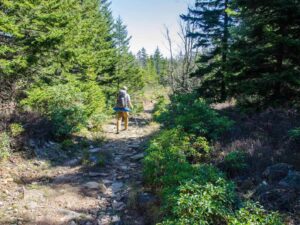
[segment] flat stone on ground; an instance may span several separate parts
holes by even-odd
[[[116,182],[112,184],[112,191],[115,193],[121,191],[121,190],[124,185],[122,182]]]

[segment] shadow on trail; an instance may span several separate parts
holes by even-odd
[[[49,163],[54,167],[63,166],[69,166],[67,161],[70,161],[70,158],[82,157],[83,152],[91,146],[98,147],[102,148],[102,146],[108,144],[104,143],[99,144],[98,142],[91,139],[78,136],[74,136],[70,138],[76,142],[73,146],[63,149],[64,148],[61,143],[50,140],[52,139],[47,139],[45,133],[38,135],[39,131],[30,131],[30,135],[33,137],[29,139],[29,144],[31,151],[25,151],[23,156],[27,159],[36,159],[41,161],[45,161]],[[135,116],[131,116],[129,122],[129,132],[134,129],[133,133],[138,135],[141,129],[143,129],[149,125],[152,119],[148,118],[142,118]],[[140,139],[139,137],[131,138],[126,136],[127,131],[121,131],[119,135],[115,137],[121,139],[113,144],[120,146],[124,143],[130,142],[129,143],[137,141],[134,139]],[[111,129],[106,131],[105,134],[116,135],[116,120],[114,119],[108,124],[111,125]]]
[[[142,160],[148,140],[159,130],[151,124],[151,115],[146,112],[140,116],[130,114],[129,130],[116,135],[116,122],[114,118],[103,127],[106,140],[101,142],[88,133],[85,137],[81,136],[72,136],[69,142],[59,143],[49,136],[50,122],[44,118],[27,116],[23,121],[14,121],[29,125],[25,129],[27,144],[28,148],[24,152],[24,160],[15,161],[8,162],[9,167],[16,168],[17,175],[13,174],[13,186],[8,192],[7,197],[12,193],[18,193],[18,197],[13,202],[7,201],[2,209],[6,210],[12,204],[19,210],[0,219],[0,224],[17,224],[21,223],[25,225],[74,225],[113,224],[114,220],[120,224],[141,225],[145,224],[139,212],[130,208],[130,193],[141,188],[142,180]],[[111,220],[105,223],[106,219]]]
[[[116,135],[114,131],[115,126],[114,121],[108,124],[104,130],[108,140],[99,145],[90,140],[81,138],[80,140],[89,144],[84,151],[79,148],[77,153],[68,155],[59,148],[55,149],[46,146],[44,150],[52,153],[43,155],[33,160],[37,162],[35,170],[42,170],[33,176],[31,173],[24,173],[20,176],[18,181],[23,187],[29,197],[37,193],[43,195],[50,205],[43,209],[45,210],[49,207],[58,211],[62,208],[69,211],[70,215],[82,214],[91,216],[91,218],[81,217],[79,216],[74,219],[68,219],[68,223],[56,223],[55,218],[37,220],[29,219],[27,224],[39,224],[43,225],[68,224],[74,221],[78,224],[99,224],[99,211],[103,210],[99,204],[99,207],[89,206],[82,206],[75,201],[89,201],[110,199],[110,205],[117,194],[117,200],[127,204],[128,200],[128,193],[132,188],[132,184],[137,182],[142,183],[142,157],[139,155],[145,150],[148,140],[157,132],[151,130],[149,124],[150,120],[141,118],[131,118],[129,130]],[[122,215],[125,209],[128,211],[127,205],[123,210],[113,209],[120,206],[110,206],[108,214],[117,215]],[[115,190],[117,184],[122,184],[122,190],[119,192]],[[133,218],[142,218],[135,209]],[[126,219],[121,218],[124,224],[143,224],[142,222],[132,223],[125,223]],[[44,167],[45,164],[40,162],[47,162],[48,169]],[[47,170],[52,171],[47,174]],[[72,204],[72,198],[74,198],[74,202]],[[50,201],[59,201],[54,203]],[[137,219],[138,222],[143,219]]]
[[[83,160],[76,157],[58,161],[54,159],[50,161],[50,165],[49,169],[54,168],[58,168],[57,174],[50,176],[39,176],[32,178],[29,173],[28,176],[25,175],[20,177],[21,184],[26,185],[34,184],[43,185],[52,185],[53,187],[58,186],[64,184],[68,184],[72,186],[79,186],[83,184],[88,180],[89,181],[98,180],[106,177],[102,175],[92,174],[95,173],[104,173],[109,172],[115,167],[114,163],[114,157],[122,156],[126,153],[125,158],[133,162],[136,160],[129,158],[135,155],[141,153],[145,150],[147,144],[147,140],[155,134],[150,135],[141,137],[142,138],[126,138],[126,137],[115,140],[106,142],[101,146],[96,148],[100,150],[95,153],[92,152],[95,148],[87,150],[87,151],[91,150],[90,154],[89,152],[90,157],[98,155],[105,157],[105,162],[103,162],[103,165],[99,165],[97,161],[93,162],[88,162],[85,164],[81,161]],[[65,168],[69,168],[71,172],[64,174],[60,174]],[[123,151],[119,151],[120,148]],[[69,165],[73,163],[75,165]],[[126,149],[124,152],[124,147]],[[78,159],[78,161],[73,160]],[[37,165],[38,170],[39,165]]]

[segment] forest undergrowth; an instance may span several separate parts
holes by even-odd
[[[299,155],[293,145],[297,145],[296,135],[297,119],[300,115],[284,110],[275,110],[270,109],[260,113],[244,112],[240,109],[231,109],[238,106],[222,104],[228,106],[218,110],[214,109],[202,99],[193,94],[174,94],[168,104],[165,98],[161,97],[155,108],[154,119],[162,124],[162,130],[149,144],[144,162],[144,177],[146,186],[159,196],[161,212],[156,215],[158,224],[220,224],[240,225],[244,224],[261,225],[298,224],[297,213],[290,218],[290,213],[295,212],[292,208],[269,207],[277,201],[275,196],[267,201],[256,198],[254,192],[258,191],[266,178],[259,176],[268,166],[278,163],[289,163],[296,167]],[[268,131],[262,130],[266,124],[270,126]],[[260,146],[253,146],[255,141],[260,143]],[[262,149],[273,147],[270,152]],[[244,187],[250,181],[249,186]],[[280,146],[276,145],[275,140]],[[294,202],[290,204],[298,204]]]

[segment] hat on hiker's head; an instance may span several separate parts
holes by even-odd
[[[123,90],[127,91],[129,89],[125,86],[123,86],[122,89]]]

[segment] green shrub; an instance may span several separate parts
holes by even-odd
[[[299,139],[300,137],[300,128],[296,128],[291,130],[290,130],[288,134],[289,134],[289,136],[293,139]]]
[[[214,166],[206,164],[202,164],[197,167],[197,176],[194,177],[193,180],[202,185],[209,183],[215,184],[220,178],[225,179],[225,175],[219,169]]]
[[[188,158],[191,163],[196,163],[203,162],[208,159],[213,150],[213,149],[209,144],[209,143],[206,138],[201,136],[197,137],[196,137],[192,135],[190,138],[191,147],[190,145],[189,150],[186,154]]]
[[[161,186],[163,182],[162,180],[167,173],[167,171],[170,167],[174,167],[172,171],[182,171],[182,167],[184,167],[189,164],[186,161],[185,155],[183,150],[188,144],[186,141],[183,133],[176,129],[171,130],[163,131],[152,140],[147,150],[147,155],[144,159],[144,175],[146,182],[157,187]]]
[[[234,192],[234,183],[227,181],[223,173],[220,172],[216,167],[204,164],[201,165],[187,166],[186,165],[185,170],[180,170],[178,175],[170,166],[170,172],[161,180],[165,181],[163,183],[162,196],[161,194],[163,205],[163,211],[167,212],[167,214],[174,211],[174,205],[177,205],[179,196],[181,195],[180,188],[182,185],[186,185],[188,187],[190,183],[196,184],[200,187],[204,187],[209,184],[215,187],[222,185],[220,184],[225,185],[228,189],[227,195],[228,199],[227,200],[235,204],[238,202],[237,197]],[[166,178],[169,183],[165,182]]]
[[[153,114],[154,121],[155,120],[159,120],[159,116],[160,117],[162,113],[166,113],[166,112],[168,108],[167,106],[168,106],[166,98],[163,96],[158,96],[157,98],[157,102],[154,107]]]
[[[147,155],[144,160],[145,169],[144,174],[145,180],[155,186],[170,185],[171,181],[167,181],[168,179],[173,180],[179,180],[184,179],[184,177],[190,178],[190,175],[186,176],[184,175],[187,170],[189,175],[191,171],[189,161],[196,162],[200,162],[203,158],[205,156],[211,152],[211,149],[206,139],[202,137],[197,137],[188,134],[184,132],[180,129],[172,129],[170,130],[165,130],[158,134],[151,142],[147,150]]]
[[[233,184],[221,178],[219,178],[214,184],[208,183],[202,185],[197,183],[193,181],[185,183],[179,187],[179,194],[174,197],[176,203],[173,207],[171,217],[173,221],[180,221],[179,225],[180,224],[202,224],[208,225],[212,224],[216,225],[220,224],[221,225],[226,224],[228,214],[232,214],[234,207],[234,201],[235,197]]]
[[[244,207],[240,209],[233,215],[229,217],[229,223],[227,224],[234,225],[282,225],[285,223],[283,223],[281,218],[278,213],[270,212],[268,212],[262,208],[263,207],[256,203],[246,202]]]
[[[10,128],[10,132],[12,137],[16,137],[19,136],[23,131],[24,133],[24,129],[22,125],[17,123],[13,123],[9,126]]]
[[[193,94],[185,94],[183,95],[176,95],[171,98],[171,104],[167,105],[162,97],[155,106],[154,118],[159,122],[163,123],[167,130],[164,130],[154,137],[146,150],[147,154],[144,160],[144,177],[146,182],[157,194],[160,198],[161,202],[161,212],[164,217],[161,225],[191,225],[195,224],[200,225],[254,225],[258,224],[269,225],[277,225],[282,224],[277,214],[272,213],[268,216],[263,209],[256,207],[246,207],[239,209],[241,203],[235,191],[235,184],[227,179],[223,172],[211,165],[203,164],[209,157],[213,150],[208,141],[215,141],[221,134],[232,126],[233,122],[226,118],[221,116],[214,110],[209,107],[203,100],[198,98]],[[226,172],[233,173],[247,169],[247,155],[241,151],[235,151],[228,154],[225,158],[223,163]],[[246,217],[249,217],[249,223]]]
[[[34,88],[28,91],[28,97],[21,102],[25,106],[29,106],[32,110],[36,111],[49,118],[53,124],[53,133],[57,136],[66,136],[78,131],[83,127],[87,126],[88,122],[91,121],[97,124],[102,122],[104,113],[103,113],[105,105],[105,100],[101,90],[97,84],[93,82],[83,83],[85,84],[73,82],[74,83],[61,84],[53,86],[46,86],[39,88]]]
[[[74,144],[72,140],[71,139],[67,139],[65,140],[61,143],[61,146],[64,151],[65,150],[70,150],[73,146],[74,148]]]
[[[9,135],[5,132],[0,132],[0,160],[1,160],[5,159],[9,157],[11,152],[10,143],[10,139]]]
[[[233,151],[227,154],[224,159],[223,163],[223,167],[226,172],[230,175],[233,175],[243,171],[248,168],[247,159],[247,154],[244,152],[240,150],[236,151]]]
[[[203,99],[197,98],[195,94],[173,95],[171,99],[171,104],[156,117],[157,121],[162,123],[168,127],[181,127],[187,132],[195,134],[199,136],[203,136],[211,140],[216,140],[221,134],[232,126],[233,122],[226,117],[221,116],[214,110],[207,105]]]

